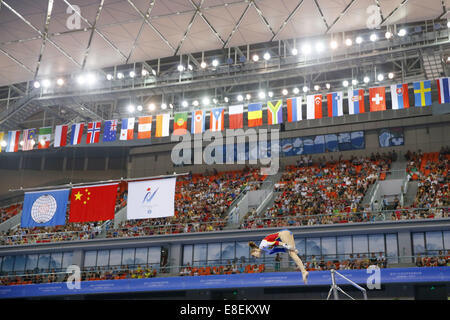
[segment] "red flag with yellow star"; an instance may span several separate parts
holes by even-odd
[[[69,222],[81,222],[102,221],[114,219],[117,193],[118,183],[111,184],[90,186],[77,187],[72,189],[69,218]]]

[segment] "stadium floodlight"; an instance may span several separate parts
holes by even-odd
[[[174,107],[172,103],[170,103],[169,106],[172,110],[173,108]]]
[[[358,80],[356,79],[352,79],[352,85],[355,86],[358,84]]]
[[[86,76],[86,80],[88,85],[91,85],[95,83],[97,79],[95,74],[93,73],[88,73]]]
[[[388,77],[389,79],[393,79],[394,78],[394,74],[395,73],[392,72],[388,73]]]
[[[190,64],[188,64],[188,68],[191,72],[193,70],[193,66]]]
[[[306,86],[303,87],[303,92],[305,92],[305,93],[309,91],[309,88]]]
[[[299,88],[295,87],[293,90],[294,95],[295,94],[298,94],[300,92]]]
[[[163,110],[167,109],[167,104],[166,103],[162,103],[161,105],[161,109]]]
[[[370,36],[370,40],[373,42],[375,42],[378,38],[378,36],[374,33],[373,32]]]
[[[324,48],[324,44],[322,42],[318,42],[317,44],[316,42],[315,48],[318,53],[323,52]]]
[[[345,40],[345,44],[348,46],[351,46],[353,42],[352,41],[350,38],[348,38]]]
[[[135,110],[135,106],[133,104],[129,104],[127,108],[129,113],[133,113]]]
[[[258,94],[258,96],[260,99],[264,99],[266,96],[266,95],[264,91],[260,91]]]
[[[349,83],[347,80],[344,80],[343,82],[343,86],[346,87],[348,87]]]
[[[365,76],[363,80],[365,82],[363,83],[367,83],[366,84],[370,82],[370,78],[366,76]]]
[[[182,107],[184,108],[188,107],[188,103],[185,99],[183,102],[182,100]]]
[[[76,80],[79,85],[83,85],[84,84],[86,80],[84,76],[83,75],[79,75]]]
[[[403,28],[399,30],[398,35],[398,36],[402,37],[406,35],[407,32],[406,29]]]
[[[258,62],[259,60],[259,56],[256,54],[255,53],[252,57],[252,59],[254,62]]]
[[[249,100],[251,99],[251,94],[246,94],[246,99]]]
[[[377,77],[378,81],[383,81],[384,79],[384,75],[383,74],[379,74]]]
[[[180,64],[179,66],[178,64],[177,70],[180,72],[184,71],[184,66]]]
[[[65,82],[63,78],[58,78],[56,82],[58,86],[60,86],[64,85],[64,81]]]
[[[208,97],[204,97],[202,101],[203,105],[207,106],[208,105],[210,104],[210,99]]]
[[[150,111],[154,111],[156,107],[154,103],[150,103],[148,106],[148,108]]]
[[[35,81],[33,84],[34,88],[38,89],[38,87],[39,89],[41,85],[39,81]]]
[[[237,98],[238,101],[243,101],[243,96],[242,95],[238,95]]]
[[[337,41],[334,40],[330,42],[330,46],[332,49],[336,49],[338,48],[338,44]]]
[[[287,89],[283,89],[282,92],[283,95],[287,95],[288,94],[288,90]]]
[[[385,34],[385,38],[388,39],[392,38],[393,34],[389,31],[388,30]]]
[[[298,54],[298,50],[295,48],[294,47],[291,51],[292,55],[296,56]]]
[[[111,74],[107,74],[106,77],[107,80],[110,81],[113,79],[113,75]]]
[[[229,102],[229,98],[228,97],[224,97],[224,102],[227,103]]]
[[[357,44],[361,44],[363,42],[363,38],[361,36],[357,36],[359,37],[356,37],[355,41]]]
[[[326,83],[326,88],[328,89],[332,88],[331,87],[330,83]]]
[[[273,92],[271,91],[269,91],[268,94],[269,97],[273,97]]]
[[[447,22],[447,27],[450,28],[450,21]]]
[[[142,111],[143,110],[143,106],[142,105],[138,105],[137,108],[138,111]]]
[[[23,146],[24,145],[24,141],[23,140],[19,142],[20,146]]]
[[[271,56],[270,53],[266,52],[266,54],[265,52],[263,56],[264,60],[268,61],[269,59],[270,61]]]
[[[42,82],[42,86],[46,88],[50,87],[51,83],[49,79],[44,79]]]
[[[213,98],[213,103],[216,104],[218,103],[218,100],[215,98]]]
[[[207,65],[205,61],[202,61],[200,65],[201,68],[203,69],[207,67]]]
[[[135,71],[130,71],[129,73],[129,77],[132,78],[134,78],[136,74],[135,75]]]
[[[122,72],[118,72],[117,74],[117,78],[119,79],[123,79],[124,78],[124,74]]]
[[[152,73],[155,77],[157,74],[158,73],[154,70],[152,70]]]
[[[2,147],[6,147],[7,146],[7,142],[3,140],[0,142],[0,146]]]
[[[199,104],[198,100],[194,100],[192,104],[193,104],[193,106],[197,107]]]
[[[319,91],[320,90],[320,86],[319,85],[315,85],[314,88],[315,91]]]
[[[141,74],[141,75],[145,77],[146,76],[150,73],[145,69],[142,69]]]
[[[212,64],[215,68],[216,67],[219,65],[219,61],[216,59],[215,58],[212,62]]]
[[[312,50],[310,45],[307,42],[305,45],[304,43],[301,49],[302,53],[305,55],[306,55],[310,54]]]

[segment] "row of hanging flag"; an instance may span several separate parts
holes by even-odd
[[[36,143],[35,139],[38,135],[38,149],[45,149],[50,147],[53,137],[53,148],[64,147],[68,142],[72,145],[77,145],[81,143],[85,126],[84,122],[71,125],[69,139],[69,125],[57,125],[53,134],[52,126],[38,129],[27,129],[23,131],[23,139],[20,143],[21,130],[9,131],[6,139],[6,152],[17,152],[20,144],[23,151],[33,150]],[[294,122],[306,119],[319,119],[323,117],[323,94],[306,95],[306,118],[303,114],[303,97],[290,98],[286,99],[287,117],[287,122]],[[151,139],[152,131],[153,116],[142,116],[122,119],[119,140],[135,140],[135,127],[137,123],[137,139]],[[390,86],[391,102],[392,109],[404,109],[410,107],[408,84],[396,84]],[[432,104],[431,89],[431,80],[413,82],[415,107],[429,106]],[[352,115],[366,112],[364,89],[348,89],[348,114]],[[385,86],[369,88],[369,106],[370,112],[387,110]],[[343,99],[343,91],[326,94],[328,117],[344,116]],[[267,101],[267,125],[274,125],[283,123],[283,100]],[[229,129],[242,129],[244,125],[244,104],[228,106]],[[252,103],[247,105],[247,113],[248,127],[255,127],[263,125],[263,103]],[[210,111],[209,130],[214,131],[224,131],[225,117],[225,108],[215,108]],[[171,118],[170,113],[156,115],[155,137],[165,137],[169,136]],[[196,110],[191,113],[191,133],[195,134],[205,132],[206,110]],[[185,135],[188,131],[187,123],[188,117],[188,112],[180,112],[173,115],[173,135]],[[99,121],[89,122],[87,127],[86,144],[99,143],[100,141],[102,123]],[[109,142],[117,140],[118,120],[108,120],[104,122],[103,133],[103,142]],[[450,103],[450,78],[442,78],[437,80],[439,103]],[[0,142],[5,140],[6,133],[0,131]],[[0,153],[5,148],[0,145]]]

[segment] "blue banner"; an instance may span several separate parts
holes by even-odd
[[[230,288],[273,287],[305,286],[300,272],[278,272],[276,273],[262,273],[227,275],[172,277],[160,277],[145,279],[106,280],[98,281],[84,281],[80,283],[80,289],[69,289],[66,283],[52,283],[6,286],[0,286],[0,298],[11,298],[53,296],[62,296],[84,294],[139,292],[147,292],[181,290],[219,289]],[[423,268],[393,268],[373,270],[343,270],[338,272],[366,289],[368,289],[367,284],[373,284],[376,280],[382,285],[400,283],[415,283],[450,282],[450,267],[425,267]],[[325,294],[331,285],[331,276],[330,271],[313,271],[309,273],[308,286],[326,286],[324,290]],[[336,276],[337,285],[349,284],[340,277]],[[371,290],[366,290],[369,300],[371,297]]]
[[[352,150],[351,136],[349,132],[345,132],[347,133],[339,133],[338,136],[339,150],[341,151],[345,151]]]
[[[390,129],[384,129],[380,130],[379,135],[379,141],[380,147],[386,147],[399,146],[404,145],[404,137],[403,128],[392,128]]]
[[[49,226],[64,225],[65,223],[67,204],[70,189],[64,189],[62,190],[52,190],[46,191],[25,193],[24,202],[21,218],[21,227],[34,227]]]
[[[336,134],[327,134],[329,135],[325,135],[325,139],[326,149],[328,152],[335,152],[339,151],[338,143],[338,139]]]
[[[286,138],[288,139],[283,139],[281,145],[281,150],[283,155],[286,156],[290,156],[294,155],[293,145],[292,143],[292,139],[290,138]]]
[[[292,138],[293,154],[294,155],[300,155],[304,154],[303,143],[303,139],[301,138]]]
[[[364,132],[362,131],[358,131],[354,132],[351,132],[351,142],[353,149],[364,149],[365,147]]]

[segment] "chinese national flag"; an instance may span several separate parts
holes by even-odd
[[[77,187],[72,189],[71,198],[69,220],[70,223],[75,222],[81,222],[102,221],[114,219],[118,183],[113,184]]]

